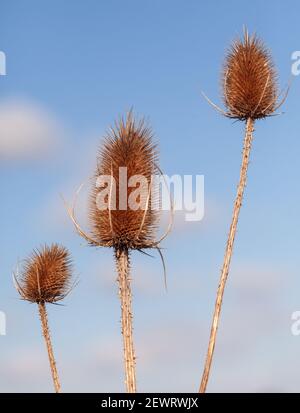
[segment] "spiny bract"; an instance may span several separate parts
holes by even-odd
[[[108,202],[108,208],[104,210],[99,209],[97,203],[97,196],[100,188],[94,188],[91,195],[90,212],[91,229],[95,240],[101,245],[113,247],[117,249],[141,249],[151,247],[157,227],[158,212],[151,207],[157,198],[156,190],[151,191],[151,177],[157,174],[157,164],[158,158],[156,145],[152,142],[152,131],[143,121],[135,122],[131,111],[125,120],[121,119],[108,133],[99,153],[95,178],[105,175],[115,178],[115,209],[112,208],[112,203],[106,198]],[[138,175],[146,177],[148,187],[139,200],[142,207],[134,210],[130,208],[129,201],[130,196],[138,187],[128,187],[125,199],[125,209],[120,208],[119,199],[120,182],[119,178],[120,168],[127,167],[127,183],[131,177]]]
[[[261,40],[255,35],[250,36],[246,30],[243,39],[236,40],[231,46],[225,60],[224,68],[222,77],[223,95],[224,102],[227,108],[229,117],[245,120],[249,118],[254,120],[270,116],[276,109],[278,96],[277,79],[277,74],[274,67],[271,56]]]
[[[23,299],[31,302],[42,303],[44,302],[53,303],[63,299],[67,295],[70,290],[71,274],[71,261],[69,253],[65,247],[55,244],[49,246],[45,245],[40,250],[34,250],[30,257],[24,261],[21,271],[16,280],[17,288]]]

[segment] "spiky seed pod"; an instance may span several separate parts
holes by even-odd
[[[49,246],[45,245],[40,250],[34,250],[30,257],[25,261],[21,273],[15,279],[16,288],[23,299],[33,303],[37,303],[41,322],[42,330],[46,345],[54,387],[57,393],[61,391],[60,381],[56,366],[51,340],[46,307],[46,303],[54,303],[62,299],[70,292],[71,286],[71,260],[68,250],[64,247],[56,244]]]
[[[23,299],[31,302],[42,303],[54,303],[64,298],[70,290],[71,286],[71,260],[68,250],[64,247],[57,244],[49,246],[45,245],[41,249],[33,251],[30,257],[25,261],[21,272],[16,280],[18,290]]]
[[[244,38],[236,41],[232,44],[226,57],[222,76],[223,92],[223,99],[228,111],[229,116],[241,120],[245,120],[249,118],[253,120],[267,117],[273,113],[276,109],[278,93],[277,78],[277,74],[273,64],[272,58],[268,50],[260,39],[255,35],[249,36],[248,32],[245,30]]]
[[[148,248],[152,244],[157,227],[158,214],[151,207],[156,201],[157,194],[153,191],[143,191],[141,201],[142,208],[133,210],[129,207],[128,202],[130,195],[136,188],[128,188],[125,197],[125,207],[119,205],[119,192],[121,184],[119,178],[120,168],[127,168],[127,180],[136,175],[140,175],[147,179],[149,190],[151,189],[151,177],[157,173],[157,166],[158,157],[156,145],[152,141],[152,130],[142,121],[136,122],[130,111],[126,120],[122,119],[111,128],[105,139],[104,144],[99,154],[96,174],[96,178],[102,175],[112,176],[116,184],[115,189],[115,209],[98,210],[96,199],[99,189],[95,188],[92,192],[90,206],[90,220],[94,239],[100,244],[117,248],[134,249]],[[113,203],[108,200],[110,207]]]

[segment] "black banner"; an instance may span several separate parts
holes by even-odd
[[[82,407],[91,412],[95,411],[120,408],[130,412],[143,408],[154,409],[160,408],[179,409],[187,411],[192,410],[210,408],[218,406],[232,408],[241,406],[256,407],[266,402],[276,404],[276,407],[287,407],[287,403],[290,401],[300,400],[300,394],[207,394],[189,393],[179,394],[160,393],[154,394],[150,393],[126,394],[105,394],[101,393],[97,394],[44,394],[39,393],[35,394],[0,394],[0,399],[1,405],[5,404],[10,407],[19,407],[23,409],[26,407],[32,407],[34,402],[41,406],[49,407],[62,406],[78,408]]]

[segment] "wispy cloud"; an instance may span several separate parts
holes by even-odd
[[[0,102],[0,158],[10,160],[18,160],[22,159],[30,160],[44,158],[60,142],[64,135],[63,128],[55,117],[45,109],[39,105],[23,100],[15,99]]]

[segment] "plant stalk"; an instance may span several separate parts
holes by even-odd
[[[61,388],[55,360],[51,340],[49,327],[46,307],[44,302],[39,302],[38,305],[40,318],[42,327],[42,331],[46,344],[48,355],[51,371],[53,381],[56,394],[61,392]]]
[[[208,347],[203,374],[199,390],[199,393],[205,393],[209,377],[214,351],[222,304],[223,297],[226,283],[228,277],[233,250],[234,243],[240,211],[242,203],[244,191],[246,184],[248,168],[254,129],[254,122],[251,118],[247,118],[246,125],[244,143],[240,173],[240,177],[234,206],[232,220],[226,246],[225,255],[218,288],[212,322]]]
[[[121,302],[121,328],[123,339],[124,362],[125,372],[125,380],[126,388],[128,393],[135,393],[136,389],[135,356],[133,340],[132,311],[132,298],[130,281],[130,271],[129,254],[128,249],[123,248],[121,249],[116,249],[115,253],[117,265],[119,289],[119,295]]]

